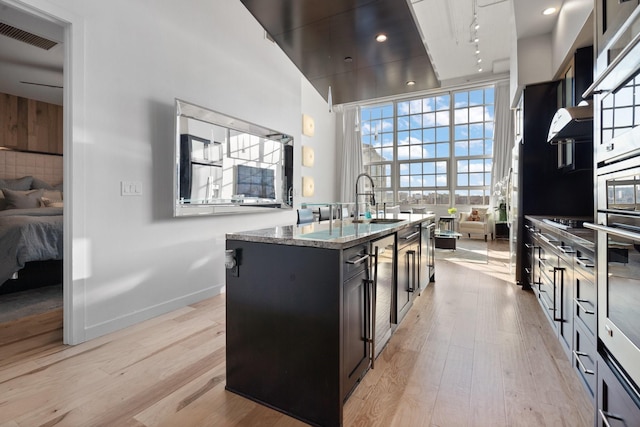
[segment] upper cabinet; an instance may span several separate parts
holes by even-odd
[[[597,54],[600,55],[606,46],[636,8],[640,4],[640,0],[596,0],[595,5],[596,33]]]
[[[62,106],[6,94],[0,94],[0,146],[26,151],[59,154],[63,154],[63,110]]]
[[[573,107],[578,105],[583,99],[582,94],[593,84],[594,66],[593,45],[577,49],[567,65],[559,74],[559,83],[557,95],[558,99],[557,103],[560,108]]]

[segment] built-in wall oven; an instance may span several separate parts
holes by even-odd
[[[640,384],[640,163],[640,156],[618,164],[613,168],[603,168],[598,177],[598,224],[590,226],[598,231],[598,335],[601,341],[616,359],[636,384]]]
[[[600,353],[612,356],[621,374],[633,384],[636,391],[640,385],[640,45],[640,8],[638,8],[604,51],[598,57],[596,63],[596,79],[589,91],[594,94],[594,141],[596,148],[596,222],[584,225],[597,231],[598,336]],[[640,401],[640,394],[632,392],[635,400]]]

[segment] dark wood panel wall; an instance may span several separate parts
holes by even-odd
[[[59,154],[63,154],[63,107],[57,105],[7,94],[0,94],[0,146],[28,151]]]

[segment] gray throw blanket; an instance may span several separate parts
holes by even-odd
[[[48,208],[24,209],[13,209],[0,211],[0,285],[10,278],[17,271],[24,267],[25,263],[30,261],[61,260],[63,256],[63,223],[62,208]]]

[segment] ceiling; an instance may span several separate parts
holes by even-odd
[[[49,49],[45,49],[0,34],[0,89],[0,93],[5,93],[55,104],[62,105],[63,66],[64,48],[62,42],[64,34],[63,28],[51,22],[30,15],[0,3],[0,24],[6,24],[53,42],[54,46]]]
[[[415,81],[414,89],[438,88],[439,84],[412,15],[410,5],[404,0],[333,0],[311,1],[289,0],[241,0],[270,36],[283,50],[326,100],[331,85],[333,102],[337,104],[398,94],[406,91],[406,81]],[[383,44],[376,41],[376,34],[386,34],[388,38]]]
[[[507,75],[514,37],[521,38],[550,33],[555,26],[557,15],[543,16],[540,11],[548,6],[560,7],[565,0],[326,0],[319,1],[284,0],[240,0],[249,10],[326,100],[331,86],[333,104],[339,104],[408,93],[454,84],[486,80]],[[59,44],[47,51],[0,35],[0,91],[62,105],[62,77],[63,45]],[[63,40],[62,28],[44,20],[23,14],[3,4],[0,0],[0,21],[57,41]],[[472,42],[474,14],[479,25],[477,47],[480,53],[476,54],[476,43]],[[387,33],[388,39],[383,43],[375,42],[375,35],[381,32]],[[21,82],[43,83],[46,87],[27,84]],[[412,87],[405,84],[410,80],[416,82]]]

